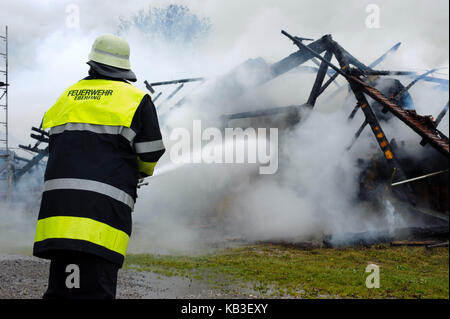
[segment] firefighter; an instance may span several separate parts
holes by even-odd
[[[93,44],[87,63],[90,67],[89,76],[67,88],[52,107],[43,116],[42,129],[49,129],[49,155],[44,180],[44,186],[36,230],[33,255],[41,258],[50,259],[50,268],[48,289],[42,298],[100,298],[115,299],[118,270],[122,267],[132,228],[132,212],[137,196],[136,190],[139,179],[152,175],[155,165],[165,151],[155,108],[149,95],[129,83],[137,81],[129,61],[130,49],[128,43],[123,39],[114,35],[107,34],[98,37]]]

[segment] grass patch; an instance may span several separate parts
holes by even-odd
[[[187,256],[137,255],[128,255],[125,260],[125,267],[145,271],[150,271],[167,276],[179,276],[195,279],[205,280],[219,289],[225,290],[249,287],[258,292],[260,297],[279,297],[283,296],[309,298],[335,297],[346,298],[449,298],[449,259],[448,248],[439,248],[427,250],[423,247],[392,247],[385,245],[367,248],[325,249],[303,249],[273,245],[258,245],[222,250],[212,254],[191,257]],[[380,270],[380,289],[366,289],[365,281],[368,274],[365,270],[368,264],[377,264]]]

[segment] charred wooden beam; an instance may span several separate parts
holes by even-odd
[[[156,102],[156,101],[162,94],[162,92],[159,92],[156,96],[155,98],[152,98],[152,102]]]
[[[146,79],[144,82],[145,85],[148,90],[152,93],[154,93],[155,92],[153,88],[155,86],[167,85],[174,84],[186,83],[190,82],[203,81],[206,79],[202,77],[197,77],[199,78],[189,78],[181,79],[166,81],[157,82],[149,83]]]
[[[315,50],[312,46],[315,42],[307,46],[305,45],[300,41],[299,41],[293,36],[286,32],[287,31],[282,30],[281,33],[290,39],[299,47],[300,51],[310,59],[313,57],[317,58],[340,74],[344,76],[346,76],[346,75],[342,70],[335,66],[330,62],[324,59],[320,54],[321,52]],[[322,37],[323,41],[326,41],[326,50],[331,50],[330,43],[335,43],[332,40],[330,35]]]
[[[398,49],[401,44],[399,41],[397,44],[396,44],[385,53],[374,61],[369,65],[369,69],[365,69],[363,73],[368,74],[372,72],[377,72],[375,71],[370,69],[376,66],[380,63],[385,60],[387,56],[394,52],[398,50]],[[339,74],[335,73],[323,86],[320,91],[319,95],[336,79]],[[342,89],[346,87],[347,86],[341,86],[340,88],[333,93],[330,97],[331,98],[333,97],[340,92],[341,92]],[[330,70],[330,72],[334,72],[332,71]]]
[[[357,77],[346,74],[346,71],[350,72],[350,61],[348,60],[348,56],[341,51],[340,46],[333,45],[333,51],[338,62],[345,77],[348,81],[351,89],[357,100],[359,105],[365,116],[365,121],[369,125],[386,160],[392,172],[392,176],[405,181],[406,176],[380,124],[378,120],[361,89],[352,79],[354,78],[360,81]],[[416,204],[413,188],[408,184],[406,184],[398,191],[398,195],[414,205]],[[360,134],[366,125],[363,122],[363,125],[358,132]]]
[[[441,247],[449,247],[449,241],[445,241],[447,242],[436,243],[438,244],[432,244],[425,247],[428,249],[429,249]]]
[[[387,57],[388,56],[394,52],[397,51],[401,44],[401,42],[399,42],[397,43],[385,53],[384,54],[374,61],[369,65],[369,68],[373,68],[386,59]]]
[[[40,134],[48,137],[49,135],[50,134],[46,131],[42,129],[34,127],[32,127],[32,130],[38,133],[40,133]]]
[[[321,95],[330,84],[335,81],[335,80],[339,75],[339,73],[335,72],[335,74],[327,80],[327,81],[320,89],[318,95]],[[340,86],[339,88],[341,88]]]
[[[441,111],[437,117],[434,123],[435,125],[436,130],[438,126],[447,112],[449,107],[449,102],[447,102],[447,103]],[[420,143],[420,145],[424,146],[425,145],[427,144],[427,140],[426,139],[422,139]]]
[[[26,146],[22,145],[18,145],[19,147],[20,148],[25,150],[28,151],[36,153],[40,153],[44,151],[43,149],[39,149],[35,146],[31,147],[31,145]]]
[[[180,84],[176,89],[175,87],[175,91],[174,89],[165,100],[158,105],[158,108],[162,108],[160,107],[165,104],[167,102],[181,90],[184,86],[184,84]]]
[[[49,138],[45,137],[42,135],[30,134],[30,135],[32,138],[44,143],[48,143],[49,142]]]
[[[17,181],[20,178],[34,166],[38,164],[42,159],[43,158],[48,155],[49,151],[48,145],[45,149],[41,150],[39,150],[38,154],[31,159],[27,164],[20,169],[15,171],[15,172],[14,176]]]
[[[146,87],[152,94],[156,92],[155,91],[151,85],[149,84],[147,80],[144,80],[144,83]]]
[[[418,76],[410,83],[399,92],[398,92],[396,96],[391,99],[393,101],[396,103],[407,93],[409,89],[421,80],[425,78],[427,75],[432,73],[436,71],[438,69],[432,69]]]
[[[324,245],[328,247],[338,247],[361,246],[365,246],[369,247],[375,244],[388,243],[399,241],[424,241],[428,240],[436,242],[441,242],[444,240],[448,240],[448,225],[446,226],[422,227],[414,227],[398,228],[392,231],[387,230],[352,233],[341,233],[325,236],[324,241]]]
[[[436,125],[431,116],[424,116],[418,115],[415,111],[405,110],[393,102],[391,101],[376,89],[354,76],[349,76],[350,83],[351,83],[379,103],[385,108],[408,126],[420,136],[428,143],[445,156],[450,157],[449,148],[449,140],[443,133],[436,129]]]
[[[435,126],[437,127],[447,112],[449,108],[449,102],[447,102],[447,103],[441,111],[437,117],[435,122]]]
[[[448,168],[447,170],[443,170],[436,172],[431,173],[406,180],[394,183],[392,183],[392,187],[419,180],[431,177],[437,175],[445,173],[448,173]]]
[[[381,70],[368,70],[363,72],[366,75],[389,76],[403,76],[416,77],[420,76],[420,74],[416,72],[412,71],[401,71]],[[429,76],[425,76],[420,79],[427,82],[436,83],[444,87],[448,88],[449,84],[449,80],[436,77]]]
[[[346,148],[347,150],[347,151],[351,149],[354,144],[361,134],[364,129],[367,125],[368,123],[366,119],[355,134],[353,139],[350,145]]]
[[[432,240],[427,240],[417,241],[419,240],[413,241],[404,240],[400,241],[392,241],[390,244],[390,245],[395,247],[396,246],[428,246],[437,244],[439,242]]]
[[[157,86],[173,84],[187,83],[190,82],[204,81],[206,79],[203,77],[200,77],[196,78],[189,78],[173,80],[168,81],[156,82],[150,83],[151,86]]]
[[[282,107],[278,107],[259,110],[253,111],[243,112],[226,115],[221,116],[222,120],[228,120],[245,118],[249,118],[265,116],[288,112],[295,112],[299,110],[302,106],[306,106],[306,104],[302,104],[304,105],[294,105]]]
[[[31,159],[28,159],[21,157],[17,155],[15,155],[14,158],[16,160],[27,162],[31,161],[29,160]]]
[[[321,87],[325,77],[328,68],[328,64],[324,62],[325,61],[326,61],[330,62],[332,57],[333,53],[332,51],[328,50],[325,54],[324,61],[322,61],[319,68],[314,84],[309,97],[306,104],[311,107],[315,106],[316,101],[319,96],[321,91]]]
[[[169,100],[179,92],[184,86],[184,84],[180,84],[177,88],[170,93],[166,100],[167,101]]]
[[[347,62],[350,67],[350,64],[355,66],[360,70],[364,72],[368,72],[371,71],[371,68],[367,66],[352,55],[348,52],[341,46],[337,42],[333,41],[333,47],[335,51],[338,50],[342,56]]]
[[[269,74],[267,74],[265,78],[262,78],[258,84],[262,84],[289,71],[290,70],[304,63],[314,57],[310,52],[304,50],[300,50],[271,65]],[[331,39],[331,35],[326,35],[321,38],[305,46],[311,49],[315,52],[321,53],[329,49],[329,40]]]
[[[402,179],[406,179],[406,176],[403,172],[400,165],[397,160],[393,150],[377,118],[363,93],[355,86],[350,82],[350,86],[356,98],[360,104],[366,120],[365,120],[370,127],[385,158],[390,166],[392,170],[398,172],[399,178]]]
[[[354,108],[350,114],[348,118],[348,120],[352,120],[356,114],[359,108],[360,108],[360,104],[358,103],[357,103]]]

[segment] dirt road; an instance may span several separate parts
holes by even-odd
[[[117,299],[140,299],[155,298],[159,299],[172,298],[184,298],[188,299],[203,298],[250,298],[254,296],[242,293],[229,293],[225,294],[200,281],[196,281],[176,276],[172,277],[168,277],[153,273],[147,272],[140,272],[120,269],[119,273],[117,295]],[[49,264],[47,261],[32,257],[17,255],[8,255],[0,254],[0,299],[34,299],[41,298],[47,287]]]

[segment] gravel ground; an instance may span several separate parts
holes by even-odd
[[[188,299],[203,298],[207,299],[218,298],[249,298],[256,297],[249,291],[245,291],[230,293],[225,293],[212,288],[206,283],[175,276],[169,277],[149,272],[142,272],[120,269],[118,278],[117,299],[150,299],[183,298]],[[49,265],[48,261],[32,257],[17,255],[8,255],[0,254],[0,299],[36,299],[41,298],[47,287]]]
[[[49,263],[40,259],[15,255],[0,255],[0,298],[5,299],[29,299],[40,298],[46,290],[48,274]]]

